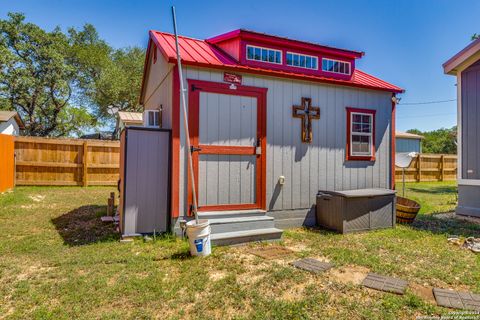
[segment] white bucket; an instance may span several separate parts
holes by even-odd
[[[211,246],[210,237],[211,229],[208,220],[199,220],[198,225],[194,219],[186,224],[186,233],[188,238],[191,255],[196,256],[206,256],[211,254]]]

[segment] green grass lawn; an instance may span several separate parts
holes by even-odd
[[[457,186],[455,181],[447,181],[445,182],[436,182],[406,183],[405,192],[405,197],[413,199],[421,204],[421,208],[420,213],[427,214],[444,213],[454,210],[457,202]],[[401,183],[397,183],[397,187],[398,191],[397,195],[402,196],[403,192],[403,187]]]
[[[294,250],[291,256],[274,260],[264,260],[249,253],[250,248],[265,245],[214,248],[212,255],[206,258],[190,258],[186,242],[172,237],[164,237],[153,242],[120,243],[111,226],[100,223],[98,218],[107,212],[105,205],[111,188],[95,187],[18,187],[14,192],[0,195],[0,318],[38,319],[235,319],[403,319],[423,315],[447,314],[450,310],[437,307],[423,299],[411,288],[402,296],[370,290],[354,284],[357,275],[370,271],[402,278],[423,287],[435,286],[480,292],[480,256],[446,243],[446,233],[480,236],[480,226],[454,219],[440,219],[427,214],[454,207],[450,202],[455,193],[453,184],[408,184],[409,192],[427,208],[413,226],[398,226],[394,229],[346,235],[340,235],[316,229],[296,229],[285,232],[284,239],[280,244]],[[331,261],[337,268],[322,275],[315,275],[292,268],[287,264],[295,258],[308,256]],[[350,277],[353,283],[345,282]]]

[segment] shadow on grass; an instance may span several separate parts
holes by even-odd
[[[436,215],[418,215],[415,221],[411,225],[412,228],[424,231],[429,231],[433,233],[440,234],[455,235],[467,237],[472,236],[476,237],[480,237],[480,225],[469,221],[458,219],[454,217],[440,218],[434,216]]]
[[[436,187],[423,188],[411,187],[407,187],[406,189],[407,193],[410,191],[421,193],[434,194],[450,194],[455,195],[457,192],[457,187],[455,186],[440,186]]]
[[[54,225],[66,244],[70,246],[78,246],[101,242],[112,241],[117,241],[120,237],[119,233],[116,232],[113,223],[105,223],[100,220],[100,217],[106,213],[106,206],[89,205],[91,206],[82,206],[51,220]]]

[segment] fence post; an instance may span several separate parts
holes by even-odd
[[[417,163],[417,182],[421,182],[421,154],[418,154]]]
[[[88,185],[88,156],[87,158],[88,152],[88,144],[86,140],[83,144],[83,177],[82,175],[83,187],[89,186]]]
[[[444,181],[444,169],[445,165],[444,156],[442,153],[440,161],[441,160],[440,166],[441,164],[441,169],[440,173],[441,171],[440,180],[443,181]]]

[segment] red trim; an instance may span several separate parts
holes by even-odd
[[[351,87],[364,88],[373,90],[390,92],[395,93],[403,93],[404,89],[396,89],[363,84],[362,84],[340,79],[334,79],[324,78],[307,74],[302,74],[283,71],[270,70],[247,66],[239,65],[215,65],[208,63],[204,63],[189,61],[182,61],[182,65],[188,65],[208,68],[227,71],[240,72],[263,75],[274,76],[281,78],[295,79],[299,80],[339,85]],[[176,58],[170,58],[169,63],[176,63]],[[352,77],[358,73],[363,71],[356,69]],[[373,78],[370,74],[369,76]]]
[[[253,31],[238,29],[206,40],[207,42],[215,44],[228,40],[236,38],[240,38],[242,40],[250,40],[279,45],[285,47],[287,46],[293,48],[302,49],[306,49],[310,51],[319,52],[351,58],[361,58],[365,52],[361,52],[343,49],[326,46],[304,41],[291,39],[283,37],[261,33]]]
[[[240,52],[239,61],[241,65],[257,68],[267,68],[272,70],[298,74],[303,74],[312,76],[344,80],[345,81],[349,81],[354,74],[355,66],[355,59],[351,58],[341,57],[337,55],[321,53],[313,51],[306,50],[303,48],[291,48],[279,45],[271,44],[266,44],[262,42],[254,42],[252,41],[248,42],[242,41],[240,44]],[[248,45],[281,51],[282,60],[282,64],[264,62],[255,60],[247,60],[247,47]],[[292,66],[287,65],[287,52],[289,52],[316,57],[317,59],[317,69],[310,69]],[[349,75],[336,73],[326,72],[322,70],[322,58],[334,59],[340,61],[349,63],[351,72]]]
[[[174,219],[179,216],[179,194],[180,172],[180,95],[180,83],[178,69],[178,65],[174,66],[172,81],[172,144],[172,177],[171,186],[172,190],[171,197],[171,215]]]
[[[156,45],[154,45],[153,50],[154,50],[153,53],[153,63],[155,64],[157,60],[157,49]]]
[[[362,161],[375,161],[376,147],[375,135],[376,125],[376,120],[375,122],[376,114],[376,110],[368,109],[362,109],[356,108],[346,107],[347,121],[346,154],[346,160],[349,161],[355,160]],[[371,156],[353,156],[350,154],[351,148],[351,142],[350,144],[351,136],[351,113],[354,112],[363,113],[372,115],[372,145]]]
[[[244,155],[255,155],[256,151],[256,147],[242,146],[233,146],[211,145],[200,145],[198,147],[201,149],[198,154],[211,154]]]
[[[143,103],[144,96],[146,87],[145,88],[145,83],[147,79],[147,75],[149,71],[149,58],[150,54],[151,46],[153,42],[151,38],[150,38],[147,49],[145,57],[143,72],[141,87],[141,90],[139,100],[139,104],[142,105]]]
[[[390,131],[391,139],[391,189],[395,189],[395,168],[396,148],[396,140],[395,136],[396,128],[396,104],[394,100],[396,94],[392,94],[392,103],[391,124],[391,133]]]
[[[212,210],[225,210],[244,209],[265,208],[266,184],[266,99],[267,89],[255,87],[238,85],[235,90],[230,89],[229,84],[195,80],[189,79],[188,86],[190,139],[192,146],[198,146],[201,150],[192,154],[194,176],[198,178],[198,162],[199,154],[246,154],[255,155],[256,147],[232,146],[211,146],[199,145],[199,102],[200,92],[209,92],[233,95],[246,96],[257,98],[257,138],[260,139],[262,152],[257,157],[256,198],[256,203],[250,204],[235,204],[208,206],[203,206],[198,208],[199,211]],[[193,201],[193,197],[190,186],[192,182],[188,174],[188,189],[187,193],[188,205],[190,207]],[[198,191],[198,179],[195,179],[195,183]]]

